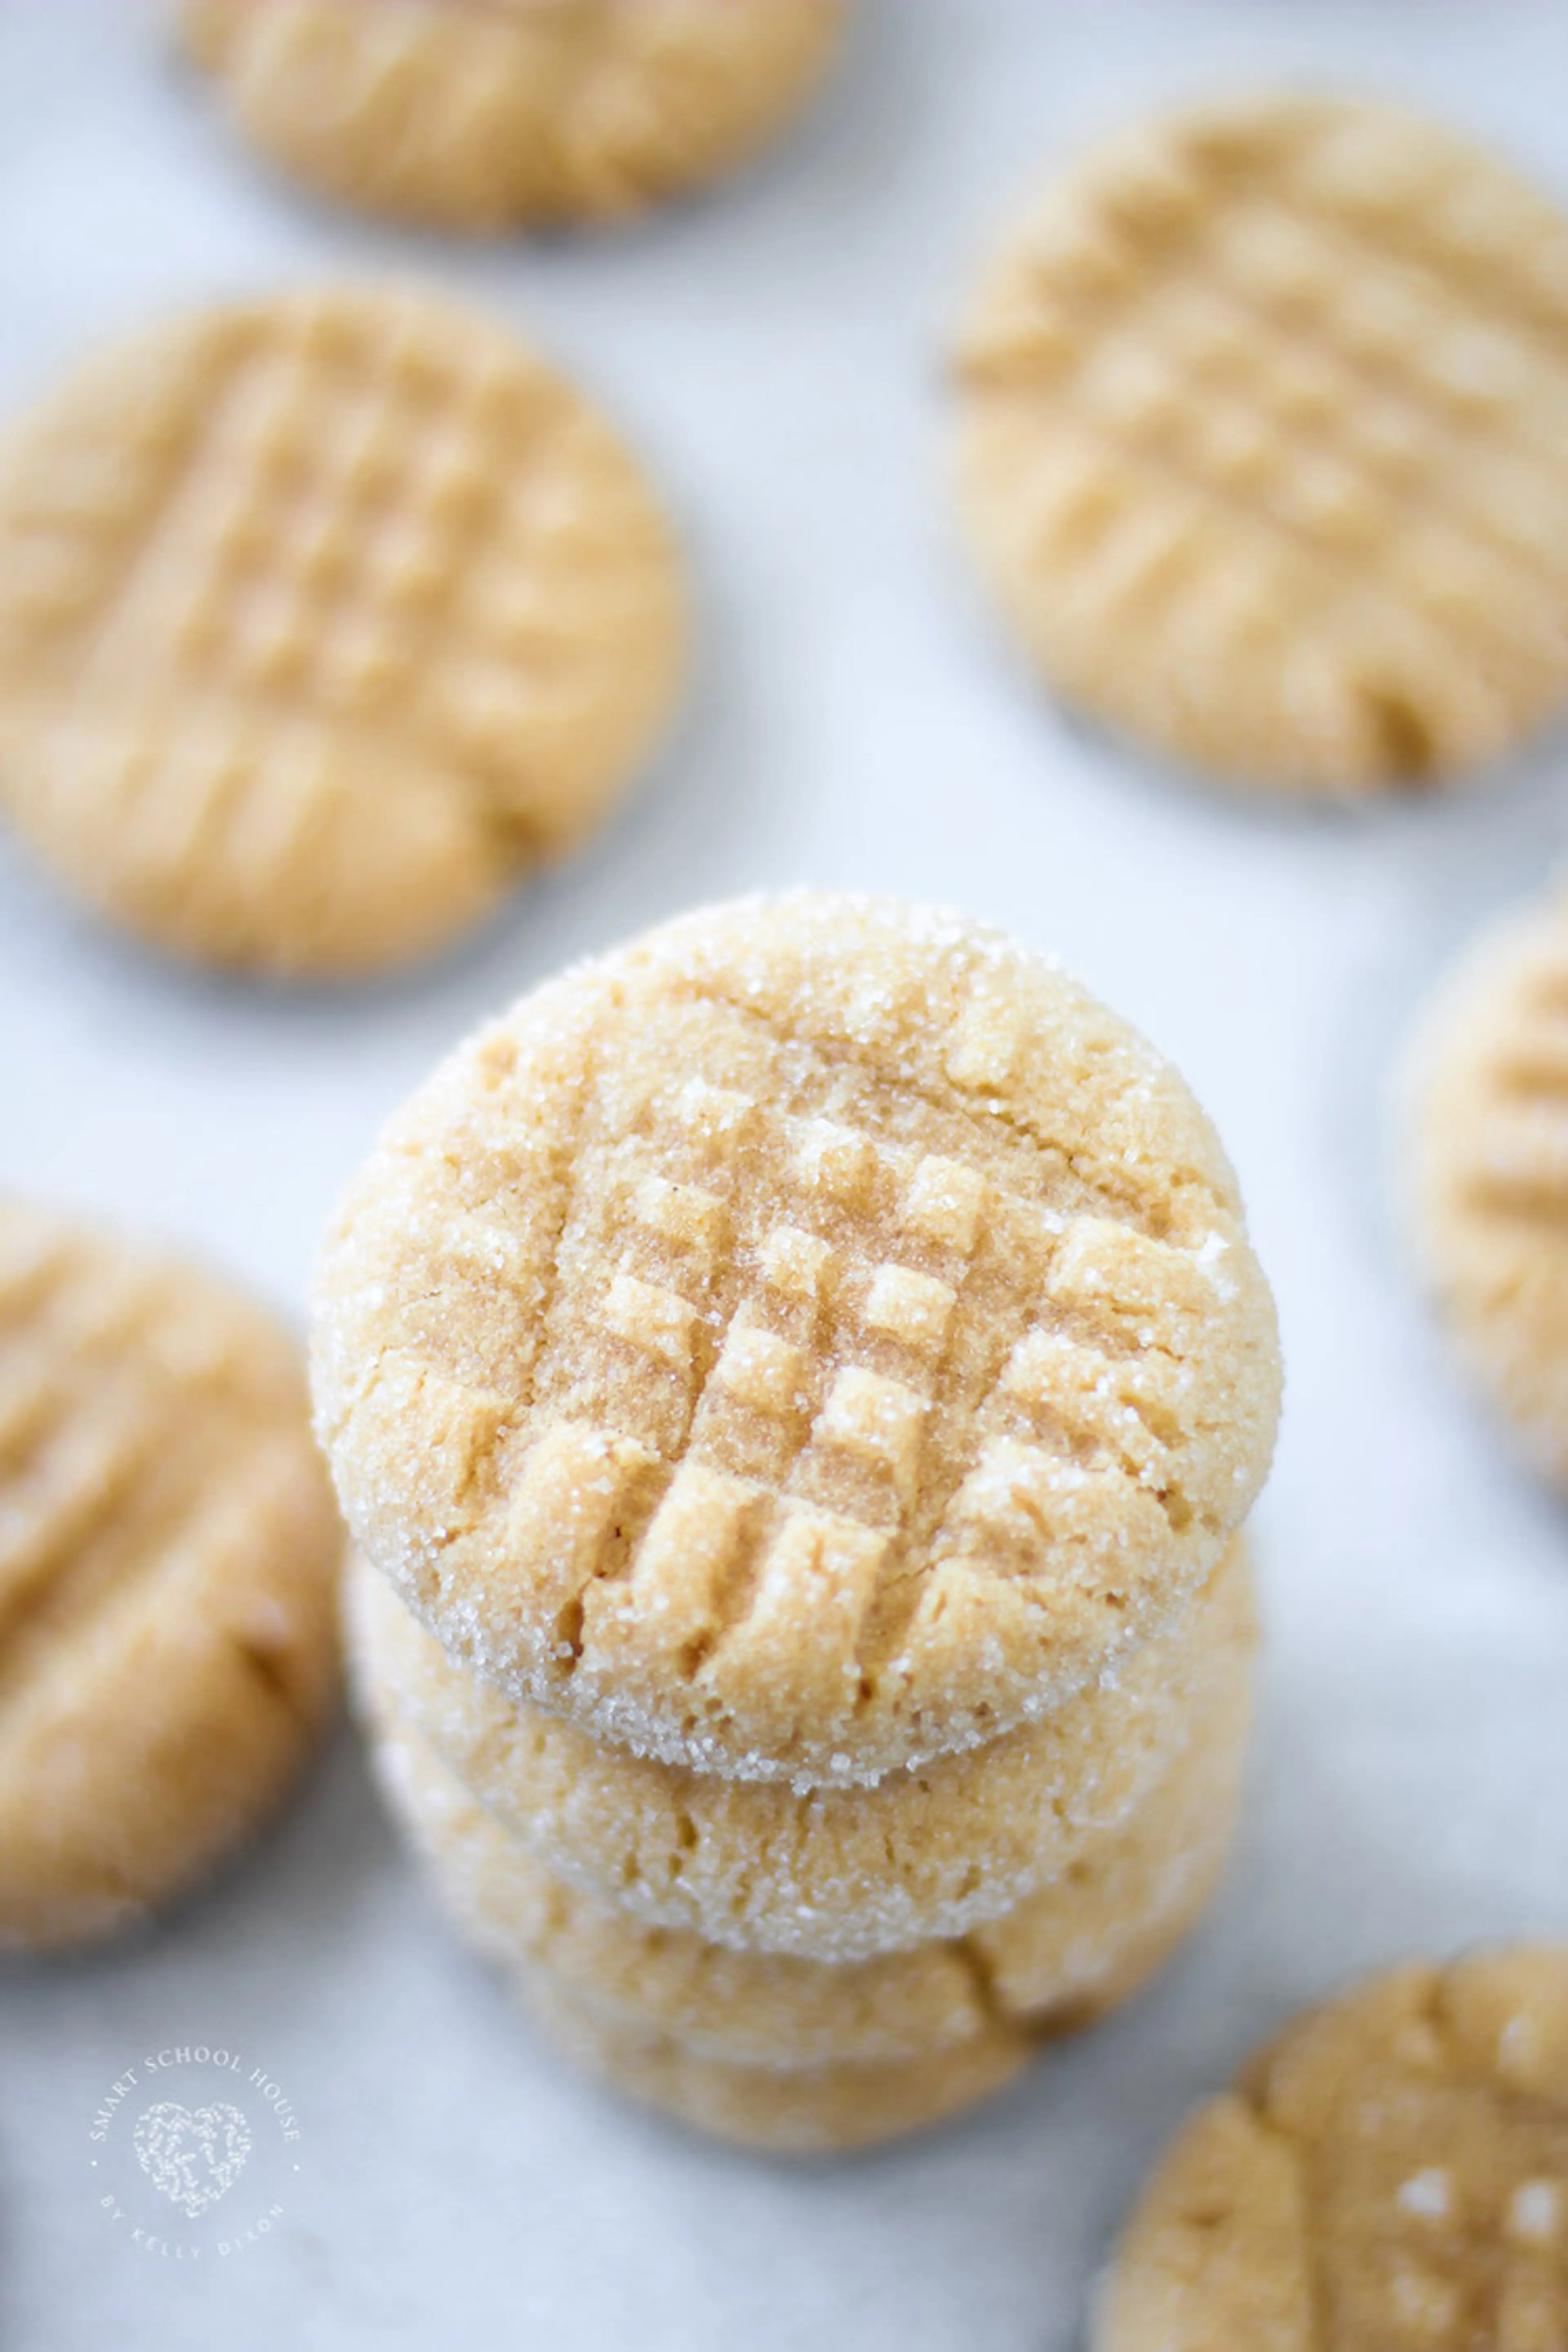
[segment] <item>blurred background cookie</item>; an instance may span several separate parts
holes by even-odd
[[[1219,2347],[1424,2346],[1541,2352],[1568,2340],[1568,1950],[1519,1947],[1479,1953],[1442,1969],[1413,1965],[1377,1978],[1298,2021],[1246,2068],[1235,2090],[1199,2111],[1164,2158],[1121,2242],[1093,2338],[1095,2352],[1219,2352]]]
[[[288,977],[353,978],[435,954],[484,919],[531,870],[580,844],[626,788],[668,716],[685,660],[685,593],[668,527],[636,460],[583,397],[505,331],[447,304],[404,292],[331,289],[247,302],[164,320],[79,369],[0,443],[0,803],[19,834],[77,896],[155,945],[217,965]]]
[[[298,1347],[265,1313],[210,1276],[177,1261],[143,1253],[37,1206],[0,1201],[0,1949],[45,1950],[110,1934],[178,1895],[272,1811],[312,1745],[337,1691],[336,1606],[342,1530],[309,1429]]]
[[[183,0],[179,18],[189,52],[212,77],[229,115],[252,146],[306,187],[367,211],[460,231],[494,231],[533,224],[605,220],[631,215],[735,170],[773,141],[805,102],[837,48],[849,0]]]
[[[1503,166],[1448,132],[1378,104],[1283,95],[1227,102],[1163,117],[1107,143],[1058,180],[1010,233],[972,302],[958,352],[962,515],[975,555],[1023,646],[1065,699],[1187,767],[1260,789],[1347,795],[1438,782],[1500,758],[1530,738],[1568,698],[1568,221]]]
[[[1568,1486],[1568,895],[1562,893],[1497,927],[1465,958],[1427,1014],[1412,1057],[1406,1084],[1410,1111],[1410,1201],[1421,1267],[1468,1368],[1514,1430],[1534,1465],[1560,1486]]]

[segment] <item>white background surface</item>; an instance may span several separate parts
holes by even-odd
[[[1294,2005],[1370,1963],[1498,1934],[1568,1930],[1568,1541],[1560,1510],[1520,1476],[1451,1377],[1404,1276],[1384,1171],[1385,1075],[1423,991],[1474,925],[1540,883],[1568,825],[1560,745],[1484,794],[1354,820],[1261,814],[1171,785],[1056,718],[999,646],[949,541],[940,339],[1000,206],[1032,169],[1150,99],[1284,76],[1402,94],[1499,141],[1568,199],[1568,13],[1552,5],[871,0],[840,78],[801,137],[747,183],[628,237],[464,251],[380,232],[303,205],[247,164],[163,52],[157,17],[132,0],[0,0],[0,404],[19,400],[86,344],[171,302],[328,273],[409,271],[465,289],[536,335],[599,392],[645,449],[685,518],[704,606],[701,678],[680,737],[612,835],[446,968],[371,993],[286,999],[161,967],[88,928],[0,842],[0,1176],[184,1237],[297,1310],[325,1211],[381,1118],[459,1032],[558,963],[700,897],[797,879],[943,897],[1054,948],[1177,1059],[1214,1112],[1239,1165],[1282,1312],[1290,1383],[1279,1463],[1259,1514],[1269,1642],[1258,1760],[1243,1853],[1214,1918],[1154,1993],[966,2122],[899,2153],[796,2172],[702,2146],[615,2102],[553,2063],[443,1933],[383,1824],[346,1733],[289,1819],[218,1888],[142,1948],[0,1979],[0,2341],[9,2347],[507,2345],[1010,2351],[1077,2343],[1086,2288],[1132,2191],[1179,2116]],[[106,2084],[149,2046],[206,2037],[257,2050],[301,2112],[305,2170],[285,2236],[226,2268],[174,2272],[113,2238],[96,2208],[86,2132]]]

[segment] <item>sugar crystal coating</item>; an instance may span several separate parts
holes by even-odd
[[[1247,1682],[1255,1635],[1249,1579],[1239,1545],[1181,1619],[1058,1712],[979,1748],[887,1775],[872,1788],[801,1789],[697,1772],[604,1746],[579,1727],[509,1699],[462,1672],[363,1561],[348,1579],[350,1649],[363,1708],[373,1726],[387,1716],[412,1728],[545,1868],[652,1928],[684,1929],[731,1948],[842,1963],[966,1932],[999,1917],[1118,1830],[1173,1773],[1215,1717],[1233,1717]]]
[[[650,1929],[605,1895],[588,1893],[551,1871],[500,1825],[389,1704],[384,1704],[376,1768],[388,1800],[431,1868],[437,1890],[462,1932],[514,1980],[544,1973],[569,1993],[629,2025],[672,2035],[694,2056],[780,2069],[834,2063],[910,2061],[1007,2027],[1035,2036],[1083,2021],[1127,1995],[1163,1958],[1206,1899],[1229,1845],[1247,1713],[1245,1676],[1165,1776],[1114,1829],[1086,1844],[1067,1872],[964,1939],[929,1939],[906,1951],[839,1963],[723,1948],[686,1930]]]

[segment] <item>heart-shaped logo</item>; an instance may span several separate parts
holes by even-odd
[[[251,2137],[245,2115],[230,2104],[219,2103],[191,2110],[181,2102],[161,2102],[148,2108],[139,2118],[132,2136],[138,2162],[157,2189],[193,2219],[220,2200],[238,2179],[251,2149]]]

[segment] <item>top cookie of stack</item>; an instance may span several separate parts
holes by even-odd
[[[356,1539],[449,1651],[492,1685],[644,1755],[745,1779],[847,1785],[988,1740],[1059,1705],[1173,1619],[1208,1578],[1261,1485],[1274,1436],[1279,1379],[1271,1300],[1247,1241],[1234,1176],[1206,1119],[1175,1074],[1128,1028],[1049,964],[962,919],[874,900],[804,893],[701,910],[539,989],[446,1064],[390,1127],[340,1214],[320,1276],[313,1370],[320,1426]]]

